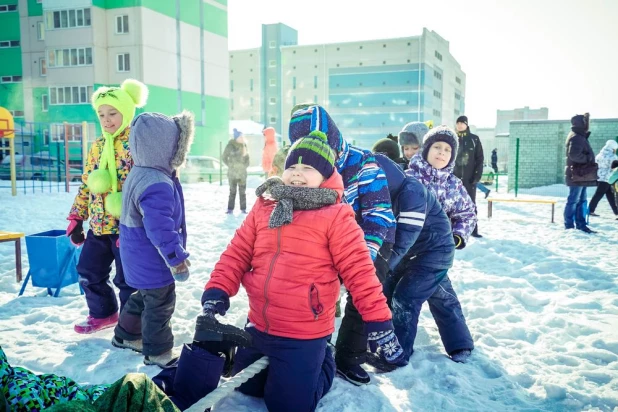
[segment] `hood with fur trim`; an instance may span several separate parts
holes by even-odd
[[[129,144],[135,166],[154,168],[171,176],[173,172],[184,165],[194,137],[194,115],[190,112],[184,111],[179,114],[171,117],[158,113],[142,113],[133,120],[130,133]]]

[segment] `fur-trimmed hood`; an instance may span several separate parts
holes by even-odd
[[[129,143],[132,156],[135,166],[153,168],[164,172],[169,175],[184,165],[194,137],[194,115],[190,112],[185,111],[172,117],[157,113],[143,113],[137,116],[132,122]]]

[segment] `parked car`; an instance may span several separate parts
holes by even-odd
[[[180,179],[182,183],[213,182],[218,182],[219,180],[220,173],[224,174],[222,179],[227,180],[227,166],[221,164],[219,159],[209,156],[188,156],[187,159],[186,165],[180,172]]]
[[[52,157],[47,150],[30,155],[15,154],[16,179],[21,180],[50,181],[64,181],[65,177],[65,168],[64,161],[59,160],[55,157]],[[10,180],[10,164],[11,158],[7,155],[0,164],[0,180]],[[80,169],[70,168],[71,181],[81,181],[81,176],[82,172]]]
[[[493,185],[495,176],[495,173],[493,168],[487,165],[484,165],[483,169],[483,173],[480,182],[485,185]]]

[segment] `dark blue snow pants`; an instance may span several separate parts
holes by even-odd
[[[302,412],[314,411],[320,400],[331,388],[335,373],[335,364],[331,349],[327,345],[327,337],[309,340],[303,340],[279,337],[260,332],[254,327],[245,328],[253,336],[253,348],[238,348],[234,362],[233,374],[237,373],[263,356],[267,356],[269,360],[269,366],[242,385],[239,389],[242,393],[252,396],[264,398],[267,407],[270,412],[285,412],[289,411]]]
[[[389,280],[391,286],[385,289],[393,290],[391,303],[395,332],[399,341],[408,357],[413,354],[414,341],[416,337],[419,317],[423,303],[427,301],[430,309],[438,328],[440,336],[446,351],[449,354],[461,349],[474,349],[473,341],[465,320],[460,303],[447,275],[448,269],[440,269],[417,265],[411,262],[407,264],[399,266]]]
[[[116,244],[119,235],[105,235],[97,236],[89,229],[78,263],[77,268],[80,284],[84,291],[89,311],[89,315],[98,319],[106,318],[117,312],[119,308],[115,292],[110,282],[111,264],[115,261],[116,272],[113,282],[119,290],[121,312],[129,297],[137,290],[126,284],[123,271],[119,249]]]

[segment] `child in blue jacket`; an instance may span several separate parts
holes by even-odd
[[[460,361],[461,352],[473,349],[473,342],[465,321],[459,301],[447,274],[453,263],[456,237],[451,230],[451,222],[434,195],[419,180],[406,174],[390,159],[380,154],[376,154],[376,158],[387,175],[393,210],[397,223],[395,241],[389,263],[390,272],[385,282],[385,294],[391,305],[395,332],[404,351],[406,361],[413,354],[413,346],[417,331],[419,316],[423,303],[427,301],[437,325],[444,347],[453,360]]]
[[[309,134],[313,131],[321,131],[327,135],[329,145],[336,155],[336,166],[338,173],[342,176],[344,185],[344,195],[343,202],[351,205],[355,213],[356,219],[362,230],[379,278],[383,280],[388,269],[387,263],[395,233],[395,224],[385,175],[371,152],[351,145],[344,139],[339,129],[326,110],[318,105],[300,105],[298,110],[294,111],[289,126],[289,138],[292,144],[298,139]],[[336,347],[337,374],[355,385],[370,383],[370,377],[360,365],[366,360],[366,337],[361,317],[353,303],[352,296],[348,293],[344,316],[338,335]]]
[[[116,347],[131,349],[144,354],[144,364],[163,367],[173,358],[172,349],[174,342],[170,321],[175,308],[175,280],[184,281],[189,277],[189,254],[185,250],[187,237],[183,193],[176,171],[184,164],[193,138],[193,115],[187,111],[171,118],[158,113],[144,113],[135,118],[131,126],[129,143],[135,165],[125,181],[122,214],[120,220],[120,251],[127,283],[136,289],[121,312],[112,343]]]

